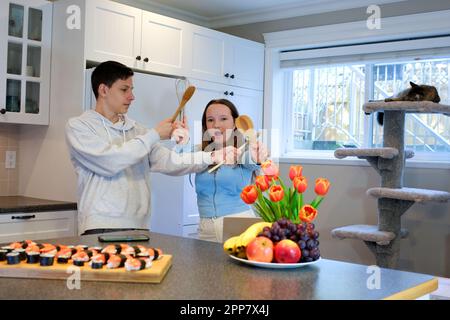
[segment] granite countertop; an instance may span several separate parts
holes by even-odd
[[[81,280],[80,289],[69,289],[66,280],[2,278],[0,282],[0,299],[130,299],[177,300],[181,299],[194,300],[281,300],[320,299],[381,299],[401,294],[403,298],[415,298],[433,291],[437,288],[437,279],[433,276],[387,269],[380,269],[380,288],[368,289],[369,278],[373,273],[368,266],[331,260],[322,258],[315,264],[294,269],[268,269],[253,267],[231,259],[223,251],[222,244],[140,231],[126,233],[148,233],[151,241],[140,244],[160,248],[166,253],[172,255],[173,259],[171,266],[161,283],[155,284],[86,281]],[[98,245],[97,236],[89,235],[80,237],[45,240],[52,243]]]
[[[77,210],[77,204],[73,202],[58,201],[42,199],[20,196],[0,196],[0,214],[20,212],[37,212],[52,211],[73,210]]]

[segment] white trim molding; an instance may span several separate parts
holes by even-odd
[[[265,40],[266,48],[276,48],[281,50],[298,49],[303,49],[327,46],[343,45],[344,44],[349,45],[367,42],[396,40],[414,37],[423,37],[448,34],[450,33],[450,10],[416,14],[394,17],[381,18],[381,29],[368,29],[366,20],[346,23],[299,29],[268,33],[263,34]]]

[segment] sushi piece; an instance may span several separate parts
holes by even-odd
[[[21,242],[14,242],[10,244],[9,247],[10,247],[14,250],[15,249],[23,249],[22,244]]]
[[[89,258],[88,254],[84,251],[80,251],[78,252],[72,256],[72,260],[74,265],[77,266],[84,266],[84,263],[89,261],[90,258]]]
[[[40,250],[41,254],[51,254],[55,255],[57,252],[56,246],[55,246],[51,244],[43,244],[43,246]]]
[[[19,253],[19,257],[20,261],[25,261],[27,259],[25,251],[25,249],[21,248],[16,248],[18,249],[14,249],[13,252],[15,252]]]
[[[134,247],[130,246],[126,244],[121,244],[121,250],[120,252],[121,254],[135,256],[136,253]]]
[[[163,256],[162,250],[161,250],[157,248],[148,248],[149,255],[152,260],[156,260]]]
[[[152,265],[152,260],[149,258],[131,258],[133,257],[126,259],[125,265],[125,269],[128,271],[137,271],[150,268]]]
[[[99,253],[98,253],[92,257],[90,264],[93,270],[94,269],[100,269],[105,265],[108,260],[110,256],[108,253],[103,253],[105,254]]]
[[[123,267],[127,259],[128,258],[124,255],[120,254],[116,255],[111,255],[107,261],[107,268],[110,269],[119,268]]]
[[[6,250],[7,252],[8,253],[13,251],[14,249],[10,246],[5,246],[1,247],[2,250]]]
[[[40,255],[39,260],[41,266],[52,266],[54,262],[54,258],[55,256],[54,254],[44,253]]]
[[[39,263],[40,257],[40,253],[38,252],[26,252],[26,260],[28,264],[34,264]]]
[[[25,250],[26,253],[30,253],[31,252],[36,253],[40,253],[40,248],[36,245],[28,245],[26,249]]]
[[[12,265],[19,264],[20,263],[20,259],[19,254],[18,252],[8,252],[6,256],[7,263],[8,265]]]
[[[6,256],[8,252],[7,250],[1,249],[0,250],[0,262],[3,261],[5,261],[6,260]]]
[[[110,255],[119,254],[121,253],[122,249],[123,248],[119,245],[114,245],[112,244],[107,246],[101,250],[101,253],[109,253]]]
[[[67,247],[59,251],[58,252],[56,255],[57,259],[57,263],[62,264],[67,264],[70,259],[72,255],[72,249]]]

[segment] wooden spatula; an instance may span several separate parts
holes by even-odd
[[[183,95],[182,99],[176,111],[173,115],[171,119],[172,122],[174,122],[184,107],[186,103],[190,100],[194,93],[196,88],[194,87],[196,86],[189,86],[185,91]]]

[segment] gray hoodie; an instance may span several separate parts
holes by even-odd
[[[71,159],[78,177],[78,230],[80,234],[86,230],[100,228],[149,228],[150,216],[150,172],[159,172],[171,175],[181,175],[204,170],[212,163],[211,154],[203,152],[178,154],[159,143],[160,138],[155,129],[148,129],[126,116],[120,121],[113,123],[94,110],[90,110],[77,117],[70,119],[66,126],[66,139],[69,149]]]

